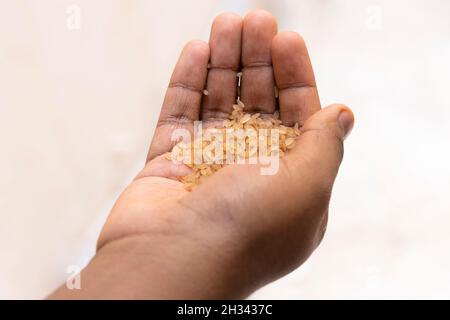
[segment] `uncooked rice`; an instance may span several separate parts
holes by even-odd
[[[274,129],[278,129],[279,134],[278,153],[280,157],[294,147],[296,137],[300,135],[299,126],[297,122],[293,127],[284,126],[279,118],[279,114],[277,110],[273,115],[263,117],[258,113],[252,114],[244,112],[244,105],[240,100],[237,104],[233,106],[233,110],[228,119],[224,120],[221,127],[215,127],[216,130],[220,130],[223,135],[227,130],[232,129],[232,131],[254,129],[257,133],[259,129],[265,129],[269,132]],[[204,161],[203,156],[201,163],[196,164],[192,157],[195,153],[195,149],[203,149],[212,143],[211,137],[206,137],[203,135],[201,143],[198,140],[188,144],[182,141],[176,144],[172,149],[172,151],[165,154],[166,159],[184,164],[193,170],[191,173],[185,176],[181,177],[181,181],[187,190],[191,191],[193,187],[199,184],[207,177],[215,173],[226,165],[225,157],[226,155],[226,143],[223,143],[223,154],[222,161],[218,162]],[[245,146],[239,148],[235,145],[231,148],[231,152],[235,158],[246,159],[257,157],[259,151],[258,140],[245,137]],[[270,156],[271,150],[271,139],[267,140],[269,147],[268,151]],[[185,161],[188,150],[192,161]]]

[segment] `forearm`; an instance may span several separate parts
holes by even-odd
[[[207,248],[190,239],[183,239],[173,242],[167,242],[174,239],[157,238],[148,236],[136,236],[136,237],[117,240],[105,245],[96,255],[81,273],[81,288],[77,290],[70,290],[63,285],[51,295],[49,299],[212,299],[241,298],[249,293],[249,289],[233,269],[228,267],[223,254]]]

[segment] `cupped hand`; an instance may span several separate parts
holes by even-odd
[[[289,272],[302,264],[319,244],[325,232],[331,191],[343,154],[343,141],[353,126],[353,114],[344,105],[334,105],[321,109],[315,79],[305,43],[301,36],[294,32],[278,32],[275,18],[267,11],[254,11],[242,18],[238,15],[226,13],[218,16],[213,23],[209,42],[191,41],[184,47],[170,81],[145,167],[117,200],[99,238],[98,253],[119,255],[122,250],[127,252],[123,259],[146,256],[147,267],[136,262],[136,271],[153,275],[141,275],[154,289],[148,297],[190,298],[227,298],[244,297],[259,287]],[[270,114],[278,110],[283,124],[290,126],[299,123],[302,130],[294,149],[281,159],[278,172],[273,175],[261,175],[258,165],[228,165],[188,193],[177,178],[190,172],[188,167],[174,164],[161,156],[172,149],[171,133],[178,128],[192,130],[193,122],[201,120],[204,126],[212,126],[227,118],[238,95],[245,105],[247,112]],[[237,72],[242,72],[240,89],[237,85]]]

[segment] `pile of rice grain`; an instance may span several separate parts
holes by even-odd
[[[221,127],[216,127],[213,129],[220,130],[224,136],[226,130],[242,130],[252,129],[258,132],[259,129],[266,129],[270,132],[271,129],[278,129],[279,135],[278,152],[280,157],[294,146],[296,137],[300,135],[298,123],[293,127],[288,127],[281,124],[278,111],[270,116],[262,118],[259,113],[253,114],[244,112],[244,105],[240,100],[237,104],[233,106],[233,111],[228,119],[224,120]],[[213,142],[210,136],[204,134],[201,141],[195,141],[191,143],[179,142],[173,147],[172,151],[165,154],[166,159],[179,163],[183,163],[187,166],[192,169],[192,173],[181,178],[181,180],[188,191],[191,191],[193,187],[201,183],[202,180],[216,172],[226,165],[226,142],[223,143],[223,154],[220,158],[224,161],[216,162],[206,161],[202,158],[203,163],[195,164],[193,160],[193,156],[198,149],[202,155],[202,150]],[[234,144],[230,151],[235,158],[248,159],[256,157],[259,153],[258,139],[252,139],[245,137],[245,145],[239,148]],[[268,153],[271,154],[271,140],[268,138]],[[186,160],[190,155],[190,161]],[[203,131],[212,130],[210,128]],[[189,152],[188,156],[185,155]]]

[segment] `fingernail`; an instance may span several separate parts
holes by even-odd
[[[344,110],[342,110],[338,117],[338,121],[340,126],[344,132],[344,140],[349,135],[353,128],[354,122],[354,117],[352,113],[348,111]]]

